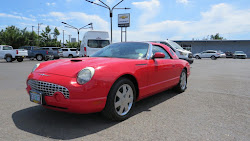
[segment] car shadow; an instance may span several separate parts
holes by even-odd
[[[72,114],[63,112],[59,112],[43,108],[42,106],[36,106],[28,108],[16,112],[12,114],[12,118],[17,128],[24,131],[37,135],[49,138],[62,140],[66,140],[73,139],[96,133],[103,130],[113,126],[120,123],[119,122],[115,122],[104,118],[100,113],[88,114]],[[137,102],[134,108],[132,115],[133,116],[145,111],[150,111],[150,107],[151,108],[179,94],[171,90],[168,90]]]

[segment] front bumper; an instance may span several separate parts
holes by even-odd
[[[188,64],[192,64],[194,61],[194,59],[190,58],[180,58],[187,61],[188,62],[190,63]]]
[[[56,92],[52,95],[48,96],[49,95],[42,94],[43,99],[42,106],[49,109],[66,112],[83,114],[90,113],[98,112],[102,111],[105,106],[107,97],[109,90],[105,85],[99,84],[99,82],[94,81],[90,81],[84,85],[80,85],[76,83],[76,78],[67,77],[63,76],[55,75],[51,74],[39,75],[41,73],[31,73],[28,78],[28,80],[33,79],[31,80],[36,80],[46,82],[57,84],[66,87],[69,91],[69,98],[67,98],[60,92]],[[26,89],[29,95],[30,90],[33,90],[31,86],[27,83],[27,87]],[[43,90],[44,88],[40,89]],[[47,88],[50,89],[52,88]]]

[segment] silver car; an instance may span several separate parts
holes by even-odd
[[[237,58],[246,59],[247,57],[247,55],[242,51],[235,51],[234,55],[233,53],[233,58],[236,59]]]
[[[211,58],[213,60],[217,60],[215,59],[220,58],[220,53],[218,51],[214,50],[205,50],[207,51],[202,51],[204,52],[194,54],[194,56],[196,59],[207,58]]]

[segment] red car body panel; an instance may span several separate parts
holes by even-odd
[[[190,73],[190,67],[187,61],[178,59],[176,55],[171,55],[170,48],[164,45],[155,43],[150,43],[154,45],[160,46],[168,52],[172,59],[152,59],[146,60],[114,58],[102,58],[100,57],[96,58],[92,57],[88,58],[66,59],[44,62],[33,72],[29,75],[27,81],[31,79],[41,81],[57,84],[66,87],[69,91],[70,95],[68,99],[64,97],[62,93],[57,92],[52,96],[45,96],[46,105],[43,105],[44,107],[61,111],[77,113],[90,113],[102,111],[105,106],[109,91],[116,80],[125,75],[130,75],[134,77],[138,84],[139,93],[137,99],[140,100],[151,95],[158,93],[173,87],[179,83],[181,71],[185,68],[187,71],[187,77]],[[95,73],[91,80],[85,84],[81,85],[77,83],[77,73],[86,67],[91,67],[95,68]],[[27,84],[27,92],[31,91],[31,87]],[[39,75],[44,74],[46,75]]]

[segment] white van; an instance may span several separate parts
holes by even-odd
[[[104,31],[89,31],[85,33],[80,47],[80,51],[79,55],[80,57],[89,56],[91,55],[102,48],[110,44],[109,36],[108,32]]]

